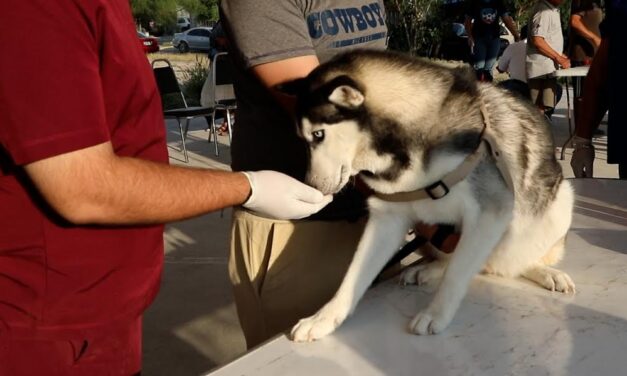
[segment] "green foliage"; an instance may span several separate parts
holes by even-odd
[[[200,99],[202,88],[208,76],[208,59],[206,58],[197,56],[195,63],[191,66],[187,67],[182,70],[182,74],[184,82],[182,88],[184,95],[189,106],[196,106],[200,105]]]
[[[386,11],[388,16],[388,29],[390,37],[388,48],[407,52],[412,55],[416,55],[429,56],[433,47],[441,41],[443,36],[443,31],[450,29],[450,21],[448,21],[449,28],[443,24],[448,22],[445,19],[442,0],[385,0]]]
[[[385,0],[389,37],[389,48],[396,50],[407,52],[413,55],[431,56],[441,41],[452,34],[451,22],[462,22],[463,16],[463,4],[449,5],[444,4],[443,0]],[[506,7],[520,28],[529,21],[532,9],[539,0],[505,0]],[[560,6],[562,25],[566,35],[570,13],[571,0],[564,0]],[[454,6],[456,11],[451,12]]]
[[[179,80],[185,100],[188,106],[199,106],[202,88],[208,75],[208,58],[196,56],[195,63],[180,70],[181,72],[182,79]],[[184,104],[179,94],[175,93],[176,94],[166,94],[162,96],[162,104],[164,109],[171,109],[184,107]]]
[[[153,20],[162,32],[172,32],[176,23],[178,5],[177,0],[130,0],[133,16],[137,22],[145,29],[149,29],[149,23]]]
[[[528,23],[531,17],[531,13],[538,0],[510,0],[506,2],[506,6],[510,11],[514,19],[520,28]],[[566,32],[568,28],[572,0],[565,0],[559,5],[562,29]]]
[[[218,0],[198,0],[203,6],[203,11],[196,14],[196,19],[198,22],[209,23],[215,23],[219,19],[218,4]]]

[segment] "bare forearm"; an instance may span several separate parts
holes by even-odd
[[[240,173],[194,168],[186,168],[130,158],[120,158],[109,174],[111,180],[106,189],[99,189],[89,207],[82,210],[87,217],[85,222],[112,223],[137,223],[156,222],[161,223],[179,220],[200,215],[230,206],[242,204],[248,196],[250,189],[246,177]],[[90,218],[88,213],[99,213]]]
[[[108,143],[45,160],[26,166],[27,171],[46,200],[64,217],[74,223],[121,224],[161,223],[189,218],[222,208],[243,203],[250,193],[249,183],[243,174],[212,170],[184,168],[133,158],[118,157],[114,155]]]
[[[319,61],[316,55],[307,55],[259,65],[252,68],[252,71],[275,98],[281,106],[291,113],[295,112],[296,102],[294,97],[287,96],[274,90],[275,86],[282,83],[307,76],[309,73],[319,65]]]
[[[601,42],[601,38],[597,35],[590,31],[583,22],[582,17],[578,15],[572,15],[570,23],[572,28],[577,33],[593,44],[594,48],[597,49]]]
[[[540,52],[542,54],[548,57],[554,61],[560,67],[565,69],[570,68],[570,59],[565,55],[561,53],[554,50],[543,38],[538,36],[533,36],[531,41],[534,45]]]
[[[532,42],[537,49],[538,49],[541,54],[555,61],[562,55],[556,51],[546,42],[544,38],[535,36],[532,38]]]

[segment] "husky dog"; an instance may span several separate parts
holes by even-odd
[[[335,296],[313,316],[300,320],[291,333],[294,341],[312,341],[331,333],[347,318],[380,270],[403,243],[405,235],[415,222],[454,224],[461,230],[461,237],[453,254],[448,258],[409,268],[401,278],[407,283],[423,283],[441,276],[440,285],[430,305],[411,320],[408,330],[421,335],[439,333],[449,325],[473,278],[479,271],[507,277],[522,276],[551,291],[574,293],[574,283],[567,274],[550,266],[561,260],[566,234],[571,222],[574,195],[570,184],[564,180],[554,153],[553,140],[546,121],[536,108],[504,90],[489,84],[477,83],[469,69],[445,67],[432,62],[390,52],[354,51],[340,56],[314,70],[308,77],[283,84],[279,90],[297,96],[298,126],[300,135],[309,143],[310,165],[307,182],[325,193],[337,193],[348,183],[351,176],[358,175],[377,193],[368,200],[370,212],[368,223],[347,273]]]

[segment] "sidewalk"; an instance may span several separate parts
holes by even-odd
[[[165,231],[165,267],[161,291],[155,302],[146,314],[144,324],[144,368],[142,374],[146,376],[161,375],[198,375],[235,358],[245,352],[245,344],[238,322],[232,298],[227,269],[228,247],[231,209],[168,225]],[[182,154],[170,148],[171,163],[206,168],[228,169],[230,163],[228,137],[219,135],[220,157],[215,157],[213,144],[208,144],[205,119],[195,119],[191,125],[187,143],[190,160],[189,164],[182,163]],[[556,154],[559,158],[560,147],[569,136],[566,115],[566,95],[564,95],[553,117],[552,129],[556,143]],[[596,147],[595,177],[617,178],[617,167],[606,163],[606,136],[593,139]],[[168,140],[171,145],[178,146],[179,137],[175,121],[168,123]],[[564,161],[560,161],[565,177],[574,177],[569,164],[572,150],[567,148]],[[606,130],[605,122],[600,129]]]
[[[171,375],[199,375],[233,359],[245,351],[245,344],[235,311],[227,269],[228,245],[231,211],[229,209],[196,218],[167,225],[165,231],[165,263],[161,290],[155,302],[146,313],[144,323],[144,364],[142,375],[152,376]],[[206,122],[202,118],[193,120],[188,135],[187,146],[190,160],[190,164],[183,163],[183,155],[170,147],[171,164],[204,168],[229,169],[230,155],[227,136],[219,136],[220,155],[216,158],[213,144],[207,142]],[[180,139],[175,121],[168,121],[168,143],[178,148]]]

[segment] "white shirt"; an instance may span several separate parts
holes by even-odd
[[[509,72],[510,78],[525,82],[527,82],[526,73],[526,55],[527,43],[526,39],[509,45],[504,51],[502,55],[499,59],[497,68],[501,72]]]
[[[564,41],[563,39],[559,9],[545,0],[540,0],[533,9],[529,32],[530,39],[535,36],[542,37],[552,49],[559,53],[563,52]],[[540,53],[538,49],[531,43],[527,43],[526,69],[528,78],[533,78],[546,75],[556,71],[556,66],[553,60],[546,56]]]

